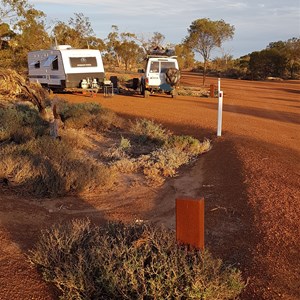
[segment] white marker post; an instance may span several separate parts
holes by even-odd
[[[221,136],[222,126],[222,118],[223,100],[223,91],[221,91],[221,81],[219,77],[218,80],[218,113],[217,136]]]

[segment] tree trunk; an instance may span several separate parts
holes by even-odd
[[[205,85],[206,75],[207,62],[208,61],[204,60],[203,75],[203,81],[202,85],[204,86]]]

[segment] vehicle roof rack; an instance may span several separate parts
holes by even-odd
[[[149,58],[177,58],[177,56],[162,55],[156,54],[157,55],[153,54],[148,54],[146,58],[148,59]]]

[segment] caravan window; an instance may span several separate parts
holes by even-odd
[[[40,61],[35,61],[31,63],[30,63],[29,67],[30,65],[30,68],[35,68],[36,69],[40,68]]]
[[[52,70],[58,70],[58,57],[55,55],[50,55],[43,64],[43,67],[51,67]]]
[[[50,67],[55,59],[56,60],[57,60],[57,56],[55,55],[50,55],[43,64],[44,67]]]
[[[80,67],[97,67],[97,62],[96,57],[70,57],[70,63],[71,67],[75,68]]]
[[[58,70],[58,57],[56,56],[57,57],[53,60],[52,65],[52,70]]]

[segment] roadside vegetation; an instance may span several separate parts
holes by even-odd
[[[196,299],[217,300],[236,299],[245,286],[240,273],[237,269],[226,266],[219,260],[212,257],[207,250],[203,252],[183,246],[177,245],[172,231],[149,224],[132,224],[112,223],[99,227],[94,225],[88,220],[74,220],[63,225],[57,225],[43,232],[38,242],[29,255],[29,259],[38,269],[42,273],[45,280],[56,285],[65,300],[78,299],[162,299]]]
[[[201,154],[210,150],[211,144],[209,140],[200,141],[190,136],[176,136],[152,120],[140,119],[130,122],[124,120],[111,111],[95,103],[83,103],[71,104],[60,98],[47,96],[41,87],[31,84],[27,85],[23,79],[12,71],[0,71],[0,78],[0,180],[20,193],[28,193],[43,197],[54,197],[108,189],[117,184],[119,177],[129,173],[142,175],[150,186],[162,184],[167,177],[175,176],[182,165],[187,164]],[[53,136],[52,131],[53,121],[55,113],[59,129],[58,136]]]
[[[140,173],[145,176],[149,184],[162,184],[167,176],[175,176],[179,167],[190,162],[195,157],[209,150],[212,144],[207,140],[201,142],[189,136],[174,136],[159,124],[144,119],[128,124],[113,113],[94,103],[78,104],[71,104],[56,98],[56,103],[61,119],[60,137],[55,139],[50,135],[49,122],[39,114],[38,110],[31,104],[21,103],[11,104],[5,107],[0,107],[0,179],[4,180],[19,191],[25,191],[40,196],[62,196],[68,193],[79,193],[99,189],[106,189],[113,186],[119,173]],[[91,139],[96,137],[100,138],[104,135],[106,139],[101,146],[90,148]],[[127,126],[128,132],[120,126]],[[47,110],[52,108],[46,106]],[[111,138],[106,138],[111,134]]]
[[[31,193],[38,196],[62,196],[68,193],[78,193],[94,189],[99,186],[103,187],[108,186],[113,183],[113,173],[107,166],[82,155],[78,141],[65,131],[61,140],[52,138],[49,133],[49,122],[43,119],[35,108],[27,104],[16,104],[4,108],[0,108],[0,141],[1,145],[0,152],[0,177],[17,191],[21,193]]]

